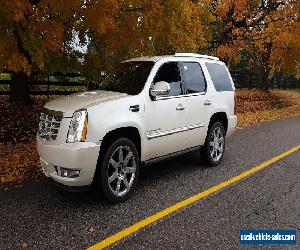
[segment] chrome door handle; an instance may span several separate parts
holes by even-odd
[[[129,110],[133,112],[139,112],[140,110],[140,106],[138,105],[132,105],[134,106],[130,106]]]
[[[212,101],[210,100],[206,100],[204,103],[205,107],[206,106],[212,105]]]
[[[181,111],[185,110],[185,108],[182,104],[178,104],[178,106],[176,108],[177,111]]]

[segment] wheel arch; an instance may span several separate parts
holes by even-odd
[[[208,128],[210,128],[214,123],[218,121],[222,123],[224,127],[226,133],[227,133],[228,127],[228,118],[226,112],[217,112],[215,113],[211,116]]]
[[[137,127],[131,126],[125,126],[127,127],[122,127],[114,129],[106,133],[104,137],[103,138],[100,148],[99,158],[101,158],[101,157],[105,151],[113,141],[119,138],[126,138],[132,141],[136,147],[139,154],[140,160],[141,158],[141,147],[142,149],[141,142],[142,144],[141,136],[139,131]]]

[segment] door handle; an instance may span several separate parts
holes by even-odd
[[[212,101],[210,100],[205,100],[204,105],[207,106],[212,105]]]
[[[181,111],[185,110],[185,106],[181,105],[183,104],[178,104],[178,106],[176,108],[177,111]]]
[[[140,106],[138,105],[132,105],[134,106],[130,106],[129,110],[133,112],[139,112],[140,110]]]

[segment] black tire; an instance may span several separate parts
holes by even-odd
[[[209,127],[205,143],[201,149],[201,155],[204,162],[208,165],[212,167],[214,167],[218,165],[221,161],[225,152],[225,135],[226,133],[223,124],[220,122],[215,122]],[[214,133],[216,129],[220,129],[220,133],[221,132],[223,137],[223,141],[222,145],[223,149],[222,152],[217,150],[212,146],[210,144],[214,135]],[[220,146],[220,142],[214,142]],[[212,152],[212,150],[216,150],[215,153]],[[212,154],[217,156],[213,157]],[[220,153],[219,155],[218,153],[219,151]],[[218,158],[217,155],[217,153],[218,154]]]
[[[104,153],[104,156],[98,163],[96,175],[96,186],[98,191],[103,193],[108,200],[113,203],[119,203],[128,200],[136,188],[138,182],[140,161],[138,152],[133,142],[126,138],[120,138],[113,141]],[[120,150],[128,154],[130,151],[132,153],[132,157],[126,166],[123,166],[126,159],[126,155],[123,155],[123,164],[117,161],[121,158],[116,159],[116,155],[117,153],[119,158],[119,154]],[[130,182],[133,173],[126,173],[125,169],[132,169],[129,171],[133,171],[134,167],[133,167],[135,162],[135,169],[134,176],[132,182]],[[117,186],[120,181],[120,186],[119,190],[120,192],[124,187],[124,193],[117,195]],[[113,179],[115,180],[109,183],[109,177]],[[115,163],[111,164],[110,162],[112,158]],[[129,163],[133,166],[128,167]],[[125,181],[126,177],[127,187]],[[116,169],[115,166],[119,166]],[[116,189],[114,194],[114,189]],[[125,190],[128,188],[128,191]]]

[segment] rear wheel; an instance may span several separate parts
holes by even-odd
[[[225,151],[225,130],[223,124],[220,122],[214,122],[209,128],[207,136],[205,142],[204,146],[201,149],[201,154],[203,159],[208,165],[213,167],[218,165],[221,161]]]
[[[110,201],[116,203],[125,201],[129,198],[136,187],[138,181],[139,173],[139,156],[136,148],[133,142],[125,138],[121,138],[113,142],[108,148],[104,156],[100,166],[100,171],[98,171],[98,186],[103,192],[106,198]]]

